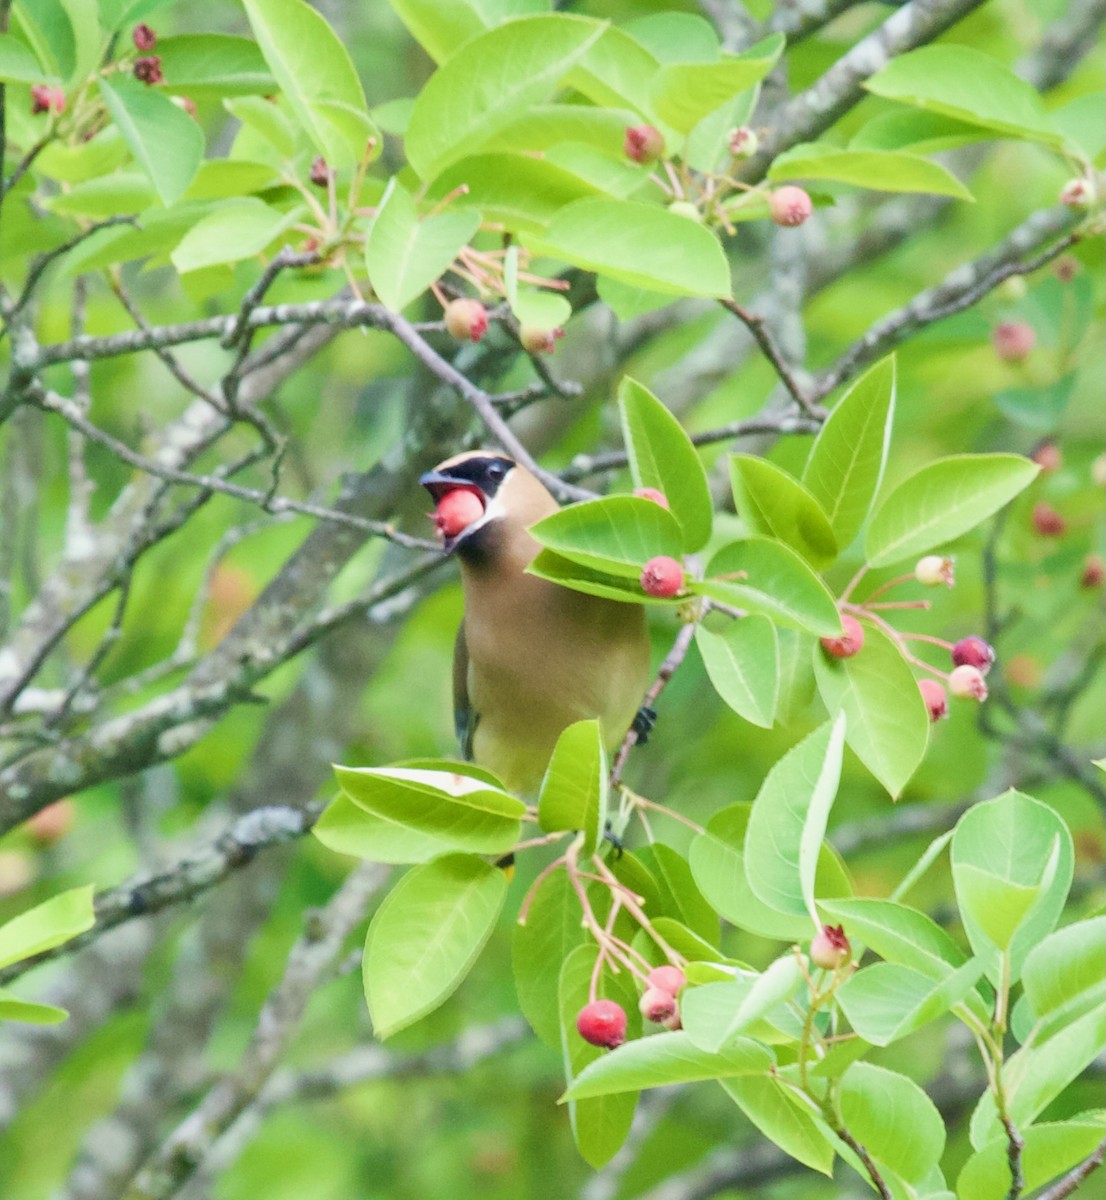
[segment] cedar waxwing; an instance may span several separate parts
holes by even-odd
[[[444,550],[459,555],[465,610],[454,651],[453,682],[456,727],[465,756],[494,772],[513,791],[532,794],[538,789],[559,734],[573,722],[598,717],[608,750],[616,748],[635,719],[648,681],[649,645],[643,606],[581,594],[524,572],[541,548],[527,527],[559,509],[556,500],[534,475],[503,454],[482,450],[451,457],[419,480],[439,505],[447,494],[463,489],[479,501],[465,527],[442,538]]]

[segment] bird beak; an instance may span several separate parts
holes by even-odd
[[[432,470],[422,475],[418,481],[430,494],[436,506],[440,505],[445,496],[454,491],[461,490],[470,492],[478,498],[482,508],[486,508],[486,498],[483,492],[470,481],[438,470]],[[471,529],[474,522],[451,535],[446,534],[439,519],[437,512],[428,515],[435,523],[437,535],[446,554],[450,553]]]
[[[451,490],[460,487],[472,487],[471,483],[437,470],[433,470],[422,474],[418,483],[428,491],[436,504]]]

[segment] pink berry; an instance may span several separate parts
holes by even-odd
[[[988,691],[983,674],[977,667],[965,664],[957,667],[952,671],[949,677],[949,691],[958,698],[972,699],[982,702],[987,698]]]
[[[675,997],[686,984],[686,978],[683,972],[678,968],[667,964],[652,969],[647,976],[647,983],[650,988],[661,990]]]
[[[774,190],[769,197],[770,217],[778,226],[793,227],[803,224],[813,213],[813,203],[808,193],[802,188],[792,185],[787,185]]]
[[[820,931],[812,940],[810,946],[811,961],[817,966],[825,970],[836,970],[850,960],[851,946],[842,926],[823,925]]]
[[[634,496],[652,501],[665,509],[669,509],[670,506],[664,493],[658,489],[650,487],[642,487],[633,490]]]
[[[133,67],[133,73],[136,78],[148,86],[162,83],[164,79],[162,71],[160,57],[156,55],[140,57],[135,60]]]
[[[642,588],[648,595],[659,598],[669,598],[677,595],[683,587],[684,573],[680,563],[668,556],[658,556],[649,560],[643,568],[640,579]]]
[[[626,127],[624,142],[624,151],[627,156],[636,162],[647,165],[656,161],[662,157],[664,152],[664,139],[659,130],[648,124]]]
[[[1040,535],[1050,537],[1060,537],[1066,532],[1067,522],[1061,514],[1045,502],[1039,502],[1034,506],[1032,517],[1034,527]]]
[[[578,1015],[576,1023],[577,1031],[584,1040],[593,1045],[610,1049],[616,1048],[625,1042],[627,1023],[625,1011],[616,1002],[608,1000],[595,1000],[584,1006]]]
[[[947,696],[944,688],[938,681],[928,678],[924,678],[918,681],[920,690],[927,708],[932,723],[948,716],[948,707]]]
[[[1042,473],[1050,473],[1059,470],[1063,465],[1063,456],[1059,446],[1055,442],[1047,441],[1038,446],[1030,455],[1031,460],[1039,466]]]
[[[1100,554],[1090,554],[1085,559],[1079,585],[1085,589],[1094,589],[1101,588],[1106,580],[1106,561]]]
[[[661,1023],[671,1018],[677,1012],[677,1002],[675,996],[669,992],[655,987],[650,987],[643,994],[639,1002],[639,1010],[645,1018],[654,1023]]]
[[[968,665],[986,675],[995,660],[995,653],[993,647],[982,638],[976,635],[970,635],[956,642],[951,651],[951,655],[954,666]]]
[[[449,302],[444,311],[443,318],[447,331],[458,340],[470,340],[474,343],[479,343],[488,329],[487,311],[479,301],[471,298],[459,298]]]
[[[325,158],[317,155],[312,161],[309,172],[309,180],[315,187],[326,188],[332,175],[330,169]]]
[[[863,627],[857,619],[849,614],[843,614],[841,618],[843,629],[843,634],[837,636],[820,638],[820,643],[824,651],[831,657],[841,659],[851,657],[860,652],[864,643],[864,634]]]
[[[52,112],[56,114],[63,112],[66,106],[65,92],[60,87],[43,84],[34,84],[31,89],[31,112],[35,115],[46,112]]]
[[[557,339],[564,337],[565,333],[564,329],[559,327],[553,328],[534,326],[523,324],[520,328],[519,336],[521,344],[526,351],[532,354],[545,353],[553,353]]]
[[[474,491],[459,487],[448,491],[439,502],[433,516],[436,531],[441,538],[446,539],[455,537],[484,514],[484,506],[480,498]]]
[[[955,585],[954,559],[937,555],[928,555],[919,560],[915,567],[914,574],[917,581],[925,586],[937,586],[944,585],[950,588]]]
[[[1000,322],[992,332],[991,340],[994,351],[1000,360],[1010,363],[1019,363],[1026,359],[1036,345],[1036,333],[1030,325],[1023,321]]]
[[[157,40],[156,32],[147,24],[141,23],[134,27],[132,34],[133,43],[138,50],[145,52],[153,49]]]

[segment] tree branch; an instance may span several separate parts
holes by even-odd
[[[1092,1153],[1060,1180],[1038,1195],[1037,1200],[1062,1200],[1073,1193],[1083,1181],[1102,1165],[1106,1157],[1106,1139],[1104,1139]]]

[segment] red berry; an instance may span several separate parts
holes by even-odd
[[[668,556],[658,556],[649,560],[643,568],[640,579],[642,588],[648,595],[659,598],[669,598],[678,594],[683,587],[684,573],[680,563]]]
[[[157,40],[156,32],[148,25],[144,23],[140,23],[133,28],[132,37],[135,47],[141,51],[148,51],[153,49]]]
[[[864,634],[863,627],[857,619],[849,614],[843,614],[841,618],[843,629],[843,634],[833,637],[824,637],[819,640],[824,651],[831,657],[841,659],[854,656],[862,649],[864,642]]]
[[[577,1031],[584,1040],[593,1045],[610,1049],[616,1048],[625,1042],[627,1023],[625,1011],[616,1002],[608,1000],[595,1000],[584,1006],[578,1015],[576,1023]]]
[[[25,827],[37,843],[44,846],[52,845],[69,831],[74,821],[75,809],[72,800],[61,799],[40,810],[27,820]]]
[[[467,488],[458,487],[449,491],[441,498],[433,515],[436,533],[443,539],[454,538],[483,515],[484,505],[476,492]]]
[[[802,188],[792,185],[787,185],[774,190],[769,196],[770,217],[778,226],[793,227],[803,224],[813,213],[813,203],[808,193]]]
[[[954,559],[937,555],[928,555],[919,560],[915,567],[914,574],[917,581],[926,586],[938,586],[943,584],[951,588],[955,585]]]
[[[134,63],[133,70],[134,76],[148,86],[162,83],[164,79],[161,67],[161,61],[159,56],[154,55],[146,57],[137,58]]]
[[[670,507],[666,497],[664,493],[658,489],[650,487],[642,487],[633,490],[633,495],[640,498],[644,498],[653,502],[666,509]]]
[[[66,100],[64,91],[60,87],[44,84],[34,84],[31,89],[31,114],[39,114],[45,112],[61,113],[66,108]]]
[[[327,188],[331,177],[330,169],[325,158],[317,155],[312,161],[309,172],[309,179],[312,184],[321,188]]]
[[[664,152],[664,139],[659,130],[648,124],[626,127],[624,143],[624,153],[634,161],[643,164],[651,164],[662,157]]]
[[[1039,466],[1043,474],[1059,470],[1063,464],[1063,457],[1059,446],[1054,442],[1049,441],[1041,444],[1030,455],[1031,460]]]
[[[1019,363],[1026,359],[1036,344],[1036,334],[1032,327],[1023,321],[999,323],[992,332],[991,340],[994,351],[1000,360],[1010,363]]]
[[[924,700],[932,723],[944,718],[948,715],[947,695],[944,688],[938,681],[928,678],[924,678],[918,681],[920,690]]]
[[[971,635],[958,641],[953,647],[951,652],[952,660],[955,666],[967,665],[975,668],[985,675],[989,670],[995,659],[995,653],[990,644],[977,635]]]
[[[675,997],[684,986],[687,978],[679,968],[669,965],[662,965],[651,970],[647,977],[647,983],[650,988],[664,991]]]
[[[1034,507],[1032,515],[1033,524],[1037,532],[1043,536],[1054,537],[1061,537],[1066,531],[1067,523],[1061,514],[1045,502],[1039,502]]]
[[[811,961],[817,966],[826,970],[835,970],[848,962],[851,954],[850,944],[842,926],[823,925],[820,931],[812,940],[810,946]]]
[[[1090,554],[1085,559],[1080,581],[1080,586],[1086,589],[1094,589],[1102,587],[1106,577],[1106,562],[1100,554]]]
[[[639,1002],[639,1010],[645,1018],[654,1023],[662,1023],[672,1018],[677,1013],[677,1002],[675,997],[672,993],[656,987],[650,987],[643,994]]]
[[[553,353],[557,339],[564,337],[565,333],[563,328],[551,328],[522,324],[520,328],[520,341],[524,349],[531,354],[544,353]]]
[[[459,298],[449,302],[444,311],[443,318],[447,331],[458,340],[470,340],[474,343],[478,343],[487,331],[488,325],[487,311],[479,301],[471,298]]]
[[[952,694],[960,698],[973,699],[982,702],[987,698],[988,691],[983,674],[977,667],[966,665],[957,666],[949,675],[949,689]]]

